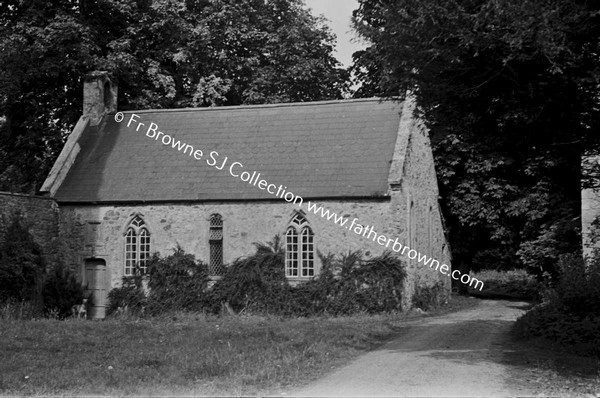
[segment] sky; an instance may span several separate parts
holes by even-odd
[[[304,0],[308,7],[311,8],[314,15],[319,15],[323,14],[329,21],[329,26],[337,37],[336,56],[339,61],[346,67],[351,65],[352,60],[352,53],[367,46],[363,43],[357,42],[355,33],[351,31],[350,22],[352,11],[358,7],[358,0]]]

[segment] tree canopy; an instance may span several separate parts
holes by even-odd
[[[360,6],[353,14],[354,28],[371,43],[366,50],[355,53],[353,70],[361,86],[356,96],[384,95],[402,95],[409,89],[416,98],[422,116],[430,128],[442,196],[442,204],[448,223],[455,264],[492,268],[530,265],[551,271],[561,253],[576,251],[580,248],[580,182],[581,154],[598,149],[598,125],[600,121],[600,3],[582,0],[359,0]]]
[[[334,36],[320,18],[313,17],[305,8],[302,0],[59,0],[51,2],[36,0],[0,0],[0,155],[0,189],[18,192],[34,192],[41,184],[81,112],[83,75],[94,70],[107,70],[118,80],[120,109],[133,109],[249,104],[332,99],[341,98],[347,84],[347,73],[333,57]]]

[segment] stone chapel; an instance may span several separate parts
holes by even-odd
[[[104,318],[107,292],[138,267],[143,271],[152,252],[170,255],[176,244],[208,264],[212,276],[217,279],[228,264],[237,258],[255,253],[253,242],[268,242],[276,235],[281,235],[286,249],[285,272],[291,283],[299,283],[319,273],[320,261],[317,252],[339,254],[358,249],[371,256],[381,254],[386,248],[330,219],[307,209],[308,202],[319,205],[340,217],[367,225],[449,265],[450,257],[438,201],[439,196],[433,157],[427,131],[421,122],[413,117],[411,101],[388,101],[368,99],[203,108],[163,109],[119,112],[117,105],[117,89],[106,72],[94,72],[84,79],[84,111],[40,191],[58,203],[60,251],[67,265],[77,270],[81,279],[93,292],[95,305],[91,312],[94,318]],[[415,284],[432,284],[440,280],[449,292],[450,278],[405,257],[408,275],[404,291],[406,297],[411,297]],[[302,205],[286,196],[274,194],[280,186],[303,200]]]

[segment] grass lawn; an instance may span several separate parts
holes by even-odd
[[[102,321],[0,320],[0,395],[242,395],[253,395],[302,384],[390,338],[409,315],[360,316],[335,318],[281,319],[252,316],[244,317],[212,317],[190,314],[177,314],[166,317],[143,319],[109,319]],[[458,296],[443,312],[452,311],[470,306],[469,300]]]

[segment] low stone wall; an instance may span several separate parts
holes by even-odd
[[[50,264],[54,263],[58,258],[58,244],[59,240],[58,236],[58,227],[59,215],[58,206],[55,201],[51,198],[4,192],[0,192],[0,240],[5,239],[10,239],[10,237],[4,235],[4,231],[10,222],[13,215],[19,212],[23,217],[24,223],[33,237],[35,242],[41,247],[45,260]]]

